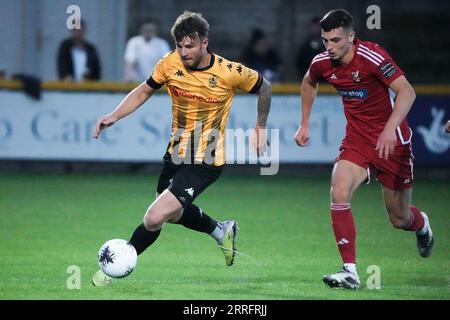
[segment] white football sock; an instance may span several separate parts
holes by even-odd
[[[223,227],[223,223],[221,222],[217,222],[216,228],[214,229],[212,233],[208,234],[212,237],[217,241],[221,240],[223,238],[224,232]]]
[[[421,214],[424,220],[424,224],[423,228],[417,231],[417,234],[421,236],[426,234],[427,233],[429,229],[429,225],[428,220],[425,215],[421,212]]]
[[[357,274],[356,268],[356,264],[352,263],[344,263],[344,268],[350,272],[356,274]]]

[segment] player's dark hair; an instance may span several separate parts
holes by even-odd
[[[321,28],[326,32],[328,32],[333,29],[340,28],[338,27],[343,27],[344,30],[349,31],[353,30],[353,19],[350,13],[343,9],[336,9],[328,12],[320,21]]]
[[[193,37],[197,36],[201,38],[207,37],[209,33],[209,25],[207,21],[203,17],[200,13],[186,11],[178,17],[171,29],[171,35],[175,42],[179,42],[185,37]]]

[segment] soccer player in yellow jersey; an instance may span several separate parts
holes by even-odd
[[[171,34],[175,42],[176,49],[166,55],[159,61],[148,80],[137,87],[124,99],[114,111],[100,118],[95,127],[93,137],[97,139],[102,130],[108,127],[137,109],[154,94],[154,92],[165,84],[172,99],[172,130],[157,188],[157,197],[146,211],[143,221],[136,229],[130,240],[139,255],[158,238],[164,223],[168,222],[182,225],[190,229],[208,234],[217,241],[225,256],[226,266],[232,266],[235,255],[235,240],[237,232],[237,222],[233,220],[219,222],[209,216],[193,203],[194,199],[220,176],[225,162],[225,129],[233,98],[237,89],[258,95],[257,116],[254,134],[250,137],[259,154],[263,153],[266,147],[266,124],[271,102],[271,88],[269,82],[257,72],[239,63],[233,62],[219,56],[208,50],[209,23],[199,13],[185,12],[177,18],[171,30]],[[98,270],[92,279],[93,285],[100,286],[109,284],[113,280]]]

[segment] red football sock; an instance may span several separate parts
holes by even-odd
[[[414,206],[410,206],[410,210],[411,214],[410,221],[407,227],[404,228],[404,230],[409,231],[416,231],[420,230],[424,227],[425,221],[423,217],[418,208]]]
[[[332,224],[337,245],[344,264],[345,263],[356,263],[356,229],[349,202],[348,204],[337,204],[331,203],[331,212]]]

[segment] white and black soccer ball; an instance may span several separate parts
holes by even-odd
[[[113,239],[106,242],[100,249],[98,255],[98,262],[101,269],[105,274],[113,278],[122,278],[127,276],[132,273],[136,266],[137,262],[137,254],[135,248],[128,241],[121,239]]]

